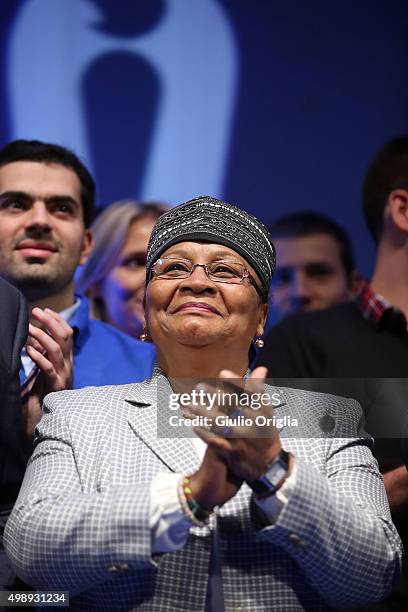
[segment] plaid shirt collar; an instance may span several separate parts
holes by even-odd
[[[389,331],[397,335],[402,335],[407,334],[407,321],[402,311],[392,305],[381,295],[375,292],[366,281],[363,281],[355,296],[354,300],[362,316],[376,329]]]

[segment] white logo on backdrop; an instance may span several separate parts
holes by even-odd
[[[89,65],[102,54],[123,51],[137,54],[150,64],[159,77],[161,93],[141,191],[137,196],[143,199],[156,198],[177,202],[202,193],[221,195],[222,186],[230,141],[238,72],[238,59],[232,27],[217,0],[165,0],[165,14],[155,27],[144,34],[124,38],[99,31],[94,27],[104,16],[88,0],[27,0],[19,13],[10,36],[8,79],[13,138],[34,138],[62,144],[73,149],[92,167],[85,127],[86,120],[80,94],[81,80]],[[120,163],[120,152],[112,152],[113,162]]]

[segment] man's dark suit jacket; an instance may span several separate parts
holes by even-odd
[[[402,464],[399,436],[407,435],[408,355],[408,335],[406,330],[377,328],[364,318],[354,301],[332,307],[326,310],[301,314],[287,318],[272,328],[266,339],[265,348],[258,352],[255,364],[266,366],[274,384],[354,398],[361,404],[366,416],[365,428],[376,440],[373,451],[384,474]],[[380,607],[370,607],[370,610],[390,610],[397,612],[408,609],[408,567],[397,591]],[[393,517],[406,549],[408,545],[408,521],[404,518]],[[402,450],[406,449],[406,460],[408,463],[408,442],[404,440]]]
[[[0,277],[0,507],[11,506],[15,500],[24,474],[26,459],[24,448],[19,378],[20,360],[21,350],[27,338],[28,328],[27,306],[23,297],[20,292]]]
[[[408,335],[406,331],[402,333],[398,330],[376,328],[364,318],[354,301],[332,307],[326,310],[310,312],[288,317],[271,329],[265,340],[265,347],[259,351],[255,364],[267,366],[269,378],[277,377],[294,378],[298,377],[321,378],[327,377],[331,378],[356,377],[367,378],[408,377]]]

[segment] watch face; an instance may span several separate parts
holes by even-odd
[[[248,483],[256,495],[261,496],[269,495],[274,493],[280,483],[286,475],[289,467],[289,455],[286,451],[282,450],[279,456],[269,465],[264,474],[254,481],[250,483]]]
[[[265,478],[274,486],[278,485],[281,480],[283,479],[286,474],[287,470],[287,465],[283,465],[280,461],[278,463],[271,466],[265,474]]]

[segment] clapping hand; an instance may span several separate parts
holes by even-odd
[[[255,410],[251,405],[251,398],[265,396],[265,380],[267,373],[266,368],[257,367],[246,382],[229,370],[220,371],[219,379],[227,385],[229,393],[235,392],[238,397],[245,393],[248,398],[243,408],[241,405],[227,406],[220,402],[205,411],[212,425],[208,427],[198,427],[194,430],[208,445],[202,464],[197,473],[190,477],[191,486],[194,496],[206,509],[211,509],[216,505],[221,505],[236,494],[243,481],[253,481],[262,474],[269,463],[279,455],[281,446],[278,430],[272,425],[260,426],[257,417],[263,416],[262,422],[272,420],[273,408],[270,402],[265,402]],[[217,388],[204,382],[198,387],[209,393],[217,393]],[[190,407],[188,410],[191,415],[203,415],[203,408]],[[234,424],[225,426],[217,423],[228,422],[224,417],[229,417]]]
[[[23,407],[26,437],[31,439],[34,434],[35,428],[41,417],[41,407],[43,399],[48,393],[71,388],[73,381],[73,330],[65,320],[57,313],[49,309],[33,308],[32,317],[38,322],[39,326],[29,324],[29,334],[26,346],[27,354],[40,370],[28,394],[28,398]]]

